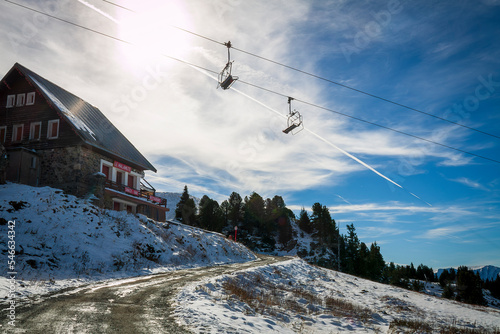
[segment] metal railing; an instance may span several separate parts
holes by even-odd
[[[105,186],[110,189],[118,191],[126,194],[141,198],[145,198],[150,202],[157,205],[161,206],[166,207],[167,203],[167,199],[160,197],[155,196],[155,192],[154,188],[150,189],[143,187],[142,186],[140,190],[132,188],[120,183],[115,182],[110,180],[106,180]]]

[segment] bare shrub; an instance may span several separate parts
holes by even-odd
[[[244,285],[238,280],[233,278],[230,278],[223,283],[223,287],[228,293],[249,305],[253,304],[255,299],[255,295],[248,286]]]
[[[427,322],[422,321],[418,320],[402,319],[394,319],[390,324],[389,329],[389,333],[423,333],[421,334],[429,333],[452,334],[500,334],[500,329],[471,328],[459,327],[451,325],[442,326],[438,328],[434,328]]]
[[[426,322],[421,321],[417,320],[399,319],[394,319],[390,324],[389,329],[389,333],[433,333],[433,328]]]
[[[325,300],[325,305],[330,314],[337,317],[349,317],[357,319],[364,322],[368,321],[371,318],[372,312],[371,310],[341,299],[333,297],[327,297]]]
[[[449,325],[451,326],[446,326],[441,328],[439,332],[441,334],[500,334],[500,328],[493,329],[475,328],[461,328],[454,326]]]

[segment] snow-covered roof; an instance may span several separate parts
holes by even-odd
[[[99,149],[112,154],[122,159],[133,163],[147,170],[151,170],[157,172],[155,168],[135,147],[105,116],[98,108],[85,101],[55,84],[44,78],[18,63],[17,62],[7,76],[11,73],[13,69],[17,69],[28,81],[34,85],[47,100],[74,129],[77,134],[88,144]]]

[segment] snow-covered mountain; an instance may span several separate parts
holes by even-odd
[[[490,265],[485,265],[487,266],[479,266],[469,267],[469,269],[473,270],[474,273],[479,273],[480,276],[483,281],[489,280],[492,281],[496,279],[500,274],[500,267],[498,267]],[[455,271],[459,268],[441,268],[443,269],[438,269],[436,272],[437,277],[439,278],[441,274],[442,274],[444,270],[450,271],[451,270],[455,270]]]
[[[500,274],[500,267],[498,267],[490,265],[485,265],[487,266],[477,267],[473,267],[469,268],[472,269],[475,273],[478,272],[482,280],[495,280]]]

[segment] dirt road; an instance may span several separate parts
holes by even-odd
[[[74,289],[42,298],[40,303],[16,307],[16,325],[13,329],[7,323],[6,318],[2,319],[2,330],[8,329],[13,333],[128,333],[189,333],[188,329],[178,326],[172,317],[173,308],[171,304],[180,288],[187,284],[204,278],[227,274],[243,269],[279,262],[287,258],[267,256],[260,256],[259,260],[251,262],[225,265],[207,268],[198,268],[148,276],[110,281]]]

